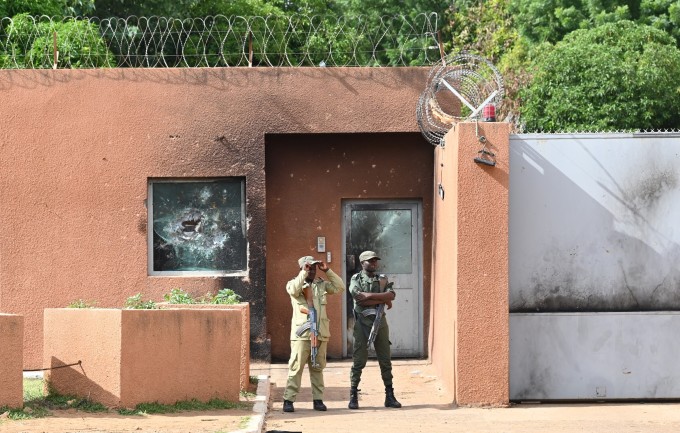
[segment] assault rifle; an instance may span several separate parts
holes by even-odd
[[[308,314],[308,320],[296,330],[296,336],[301,337],[304,332],[309,329],[310,330],[311,350],[311,366],[317,368],[321,366],[317,363],[318,347],[318,329],[317,312],[314,307],[307,308],[300,306],[300,312]]]
[[[374,342],[380,327],[381,322],[384,311],[385,304],[379,304],[376,309],[376,313],[374,321],[368,338],[368,342],[367,346],[370,347]]]
[[[367,346],[370,347],[374,342],[380,327],[385,307],[385,303],[377,305],[376,310],[375,318],[369,335],[368,340]],[[379,283],[380,293],[384,292],[387,287],[392,287],[393,283],[388,283],[387,276],[384,274],[379,274]]]

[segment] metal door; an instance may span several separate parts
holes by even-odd
[[[421,203],[414,201],[364,201],[352,200],[343,203],[343,228],[345,240],[343,247],[345,266],[345,279],[348,289],[352,275],[361,270],[359,256],[362,251],[368,250],[375,251],[381,258],[378,272],[386,274],[389,280],[394,283],[396,296],[392,309],[386,311],[390,330],[390,339],[392,343],[392,356],[397,357],[420,357],[423,351],[422,270],[422,238]],[[343,305],[344,321],[343,355],[351,356],[353,344],[353,329],[354,323],[352,299],[348,291]],[[373,355],[372,347],[368,353]]]

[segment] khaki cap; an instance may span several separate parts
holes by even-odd
[[[369,260],[373,258],[375,258],[379,260],[381,260],[380,257],[378,257],[376,253],[372,251],[365,251],[360,254],[359,258],[361,262]]]
[[[316,259],[313,258],[315,257],[309,256],[302,256],[298,261],[299,266],[301,269],[307,264],[311,265],[321,263],[321,261]]]

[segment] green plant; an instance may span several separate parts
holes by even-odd
[[[239,429],[243,430],[247,427],[249,422],[250,422],[251,417],[249,416],[245,416],[241,418],[238,425]]]
[[[142,300],[142,294],[138,292],[138,294],[128,297],[123,308],[128,309],[157,309],[155,302],[150,300],[146,301]]]
[[[7,37],[2,46],[3,53],[0,57],[0,68],[52,68],[56,62],[57,68],[84,68],[111,67],[115,66],[115,59],[100,34],[96,24],[70,17],[62,21],[43,16],[33,17],[25,13],[14,15],[6,30]],[[56,36],[56,52],[53,50]]]
[[[172,304],[195,304],[197,303],[193,296],[180,288],[171,289],[170,293],[164,295],[164,299]]]
[[[95,308],[96,306],[96,302],[94,301],[87,301],[82,299],[78,299],[78,300],[73,301],[67,305],[67,308],[75,308],[79,309],[90,308]]]
[[[680,124],[680,53],[672,37],[660,30],[628,21],[621,21],[613,24],[606,24],[592,29],[574,31],[550,50],[545,51],[535,59],[532,83],[520,93],[523,101],[521,107],[522,119],[529,131],[542,130],[581,130],[604,131],[612,130],[677,128]]]
[[[211,303],[216,304],[236,304],[240,302],[241,296],[239,295],[231,289],[223,288],[212,298]]]
[[[248,404],[231,402],[218,399],[213,399],[207,402],[202,402],[196,399],[177,402],[171,405],[163,404],[156,402],[138,404],[134,409],[119,409],[118,413],[122,415],[139,415],[175,413],[185,411],[197,411],[227,409],[246,409],[251,406]]]
[[[21,409],[11,409],[7,407],[0,408],[0,414],[7,413],[7,418],[13,420],[23,420],[39,418],[50,416],[50,410],[55,410],[74,409],[90,413],[99,412],[108,412],[108,409],[103,405],[88,399],[69,395],[63,395],[56,392],[47,385],[43,379],[31,378],[27,378],[23,380],[23,393],[24,407]]]

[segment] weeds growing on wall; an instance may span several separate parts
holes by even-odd
[[[210,292],[201,297],[195,298],[189,293],[180,288],[173,288],[169,293],[164,295],[164,299],[168,302],[172,304],[238,304],[242,297],[232,290],[233,289],[224,288],[218,291],[218,292],[215,296]]]
[[[137,294],[132,296],[127,299],[124,306],[125,309],[158,309],[158,308],[155,302],[150,300],[144,301],[141,292]]]
[[[79,309],[92,308],[96,308],[97,303],[94,301],[89,301],[81,299],[80,299],[72,301],[70,304],[68,304],[67,308],[74,308]]]

